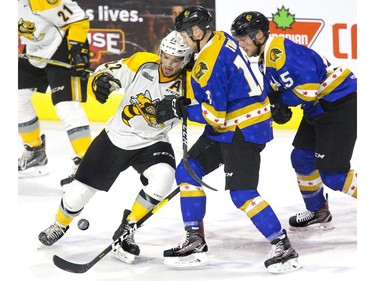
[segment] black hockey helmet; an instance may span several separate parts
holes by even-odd
[[[175,18],[175,22],[174,26],[176,31],[186,31],[190,37],[191,35],[191,27],[196,25],[204,31],[212,28],[212,20],[213,22],[212,15],[206,9],[201,6],[191,6],[186,8]]]
[[[254,39],[255,34],[257,30],[261,30],[267,38],[270,32],[270,26],[269,21],[262,13],[254,11],[248,11],[250,12],[245,12],[239,15],[233,22],[231,28],[231,32],[233,37],[242,37],[246,35],[249,35],[251,39]]]

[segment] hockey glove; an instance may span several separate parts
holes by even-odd
[[[280,103],[274,103],[276,104],[271,104],[271,115],[274,122],[278,124],[284,124],[288,122],[291,118],[292,117],[292,113],[291,109],[287,106]]]
[[[70,63],[74,66],[72,69],[72,75],[82,77],[80,78],[86,81],[89,75],[89,72],[86,71],[90,66],[89,45],[87,41],[85,43],[81,43],[73,41],[69,42],[71,46],[69,58],[70,59]]]
[[[271,108],[271,113],[273,121],[278,124],[284,124],[288,122],[291,118],[292,116],[292,112],[290,108],[286,105],[281,103],[280,102],[279,100],[282,93],[281,91],[274,91],[270,93],[268,93],[269,100],[270,98]]]
[[[114,78],[111,74],[103,72],[96,75],[96,77],[94,78],[91,86],[96,98],[99,102],[103,104],[107,101],[108,97],[111,92],[120,88],[121,88],[121,83],[119,79]]]
[[[159,125],[171,119],[176,118],[181,118],[184,112],[186,113],[186,111],[185,106],[189,105],[191,102],[191,100],[182,96],[167,95],[163,100],[156,104],[156,121]]]

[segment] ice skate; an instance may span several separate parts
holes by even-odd
[[[119,240],[115,247],[114,247],[112,251],[115,257],[126,263],[131,263],[135,260],[135,256],[139,256],[140,252],[139,246],[136,244],[134,240],[135,224],[129,224],[127,218],[130,213],[130,210],[125,209],[122,221],[120,225],[113,235],[113,241]],[[121,240],[119,238],[126,233],[126,234]]]
[[[38,237],[40,242],[45,245],[47,246],[51,246],[52,245],[60,239],[66,232],[69,228],[69,226],[63,227],[59,225],[56,223],[54,223],[48,228],[40,233]]]
[[[302,267],[298,260],[298,254],[292,247],[288,238],[285,230],[283,230],[285,237],[283,238],[278,238],[271,242],[272,248],[270,255],[272,257],[265,261],[265,266],[269,272],[274,273],[283,273],[296,270]]]
[[[43,134],[41,137],[42,142],[41,146],[37,147],[32,147],[28,144],[24,144],[25,150],[22,155],[18,160],[18,178],[26,178],[43,176],[48,174],[48,170],[47,166],[48,160],[46,155],[45,142],[45,137]]]
[[[298,213],[294,216],[290,217],[289,222],[290,230],[294,231],[317,230],[326,230],[334,228],[332,221],[332,216],[328,206],[328,195],[327,193],[325,204],[321,208],[314,212],[309,211],[301,212],[303,213]]]
[[[72,174],[71,174],[66,178],[62,179],[60,182],[61,187],[63,187],[68,184],[69,184],[74,180],[74,176],[78,168],[78,167],[82,160],[81,158],[77,156],[72,159],[74,163]]]
[[[183,268],[194,267],[202,266],[208,263],[208,259],[206,253],[208,251],[208,247],[204,238],[203,232],[198,229],[187,229],[184,240],[179,246],[164,251],[164,258],[165,256],[164,264],[173,267]]]

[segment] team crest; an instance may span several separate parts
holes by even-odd
[[[132,96],[130,99],[130,105],[126,105],[122,113],[122,119],[125,124],[130,127],[129,120],[137,116],[141,116],[145,120],[147,124],[151,127],[157,128],[164,127],[164,124],[157,124],[156,119],[156,115],[155,104],[159,99],[153,101],[151,97],[150,93],[147,89],[144,93],[139,93],[136,97]]]
[[[37,38],[34,34],[34,33],[36,30],[35,23],[34,23],[30,21],[26,21],[21,18],[20,18],[18,22],[18,35],[19,37],[22,36],[32,41],[39,41],[43,39],[45,35],[45,33],[41,33]]]
[[[208,68],[208,67],[206,63],[202,61],[200,62],[195,66],[194,67],[193,71],[194,75],[194,76],[198,81],[206,72],[207,74]]]
[[[276,62],[281,56],[280,54],[282,54],[282,51],[281,50],[277,48],[274,48],[270,50],[270,59],[272,62]]]
[[[60,0],[47,0],[47,3],[51,5],[57,4],[56,3]]]

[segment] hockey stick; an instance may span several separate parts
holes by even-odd
[[[207,184],[201,179],[199,178],[191,167],[188,161],[188,154],[187,149],[188,151],[187,128],[187,118],[186,113],[183,113],[182,132],[183,152],[183,163],[185,168],[191,177],[203,186],[204,186],[214,191],[218,191],[218,190],[212,187]]]
[[[182,132],[183,152],[183,164],[185,168],[191,177],[203,186],[204,186],[214,191],[218,191],[218,190],[212,187],[207,184],[201,179],[200,179],[191,167],[188,161],[188,149],[187,128],[187,119],[188,119],[187,115],[186,110],[182,110]],[[184,69],[182,75],[182,86],[183,96],[187,97],[186,96],[186,69]]]
[[[37,56],[31,55],[24,53],[19,53],[18,56],[20,58],[29,60],[33,60],[46,63],[49,64],[62,67],[67,68],[69,69],[74,67],[73,65],[61,61],[49,59]],[[91,73],[92,71],[93,70],[85,69],[85,71]]]
[[[53,256],[53,263],[58,267],[63,270],[73,273],[84,273],[92,267],[110,252],[117,245],[123,241],[128,233],[126,232],[120,236],[117,240],[113,242],[98,255],[94,259],[87,263],[81,264],[70,262],[56,255]],[[179,193],[180,188],[178,187],[174,190],[166,197],[161,201],[158,204],[136,223],[136,228],[138,228],[149,218],[176,195]]]

